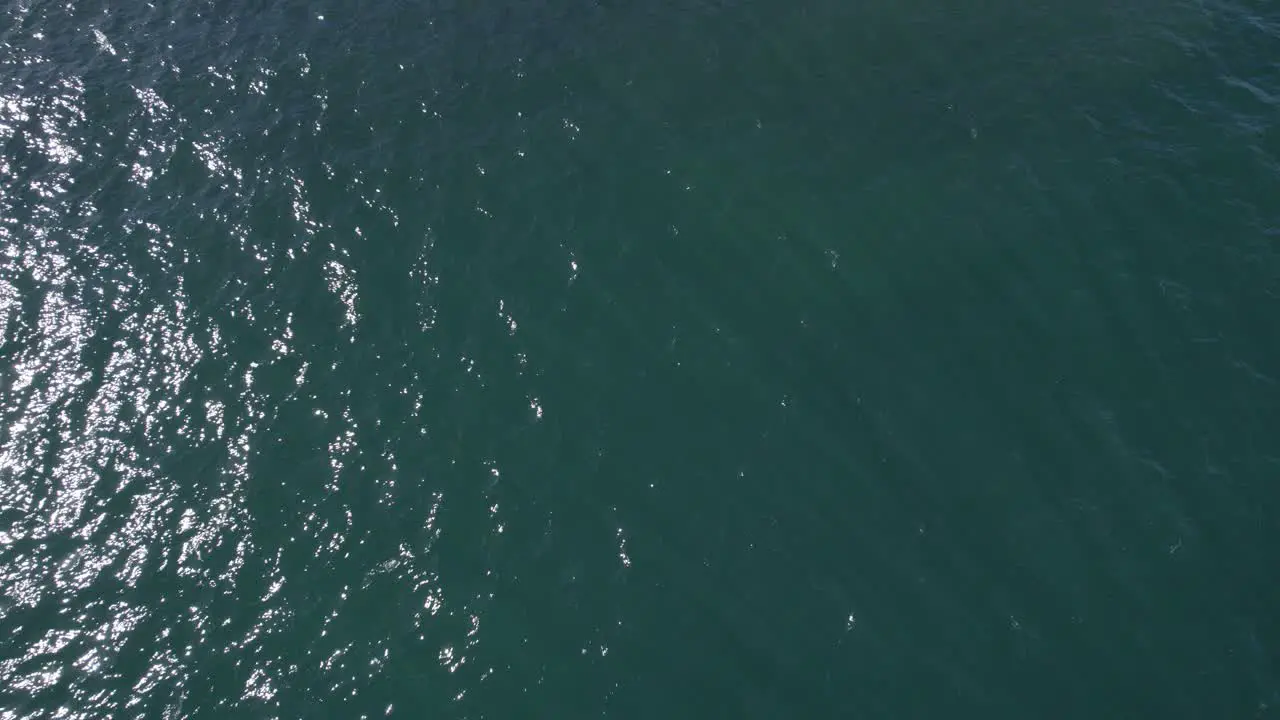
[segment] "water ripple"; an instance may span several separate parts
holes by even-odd
[[[696,668],[693,634],[718,623],[735,660],[786,672],[783,645],[844,652],[893,616],[895,600],[856,618],[837,566],[805,579],[803,539],[849,537],[869,547],[889,536],[848,526],[849,508],[817,496],[854,476],[880,478],[897,452],[903,487],[925,486],[939,447],[980,465],[937,411],[940,394],[979,397],[908,347],[891,307],[919,310],[932,284],[978,294],[985,288],[957,277],[1007,270],[1009,319],[1043,333],[1113,309],[1089,294],[1092,277],[1048,272],[1095,262],[1049,217],[1081,215],[1086,236],[1133,212],[1107,205],[1105,174],[1189,207],[1222,184],[1254,235],[1173,247],[1167,232],[1143,267],[1141,238],[1120,246],[1102,286],[1132,294],[1140,269],[1169,312],[1098,321],[1121,330],[1088,337],[1158,346],[1144,318],[1178,316],[1255,389],[1276,384],[1260,343],[1187,277],[1209,250],[1238,254],[1238,286],[1280,294],[1273,208],[1280,76],[1271,58],[1278,25],[1244,4],[1185,3],[1149,28],[1138,10],[1065,16],[1063,29],[1027,11],[911,18],[886,5],[865,16],[897,33],[868,39],[875,60],[896,60],[895,38],[910,38],[922,60],[921,92],[877,68],[830,67],[853,6],[831,4],[830,28],[811,35],[808,15],[781,11],[794,46],[762,53],[770,28],[723,39],[723,57],[758,63],[738,83],[788,63],[812,106],[738,87],[733,114],[696,94],[734,75],[691,16],[673,60],[583,72],[576,39],[596,21],[558,17],[547,26],[448,7],[432,17],[345,13],[298,3],[192,3],[171,7],[13,2],[0,12],[0,214],[0,685],[0,717],[313,716],[489,707],[481,699],[598,690],[606,706],[622,679],[603,673],[627,651],[674,675]],[[954,654],[983,629],[944,593],[916,594],[910,562],[876,548],[863,556],[931,616],[951,639]],[[851,336],[867,368],[901,350],[909,387],[882,388],[894,412],[864,410],[862,390],[797,391],[805,373],[881,393],[835,352]],[[1170,482],[1175,463],[1145,450],[1139,419],[1121,427],[1103,399],[1077,403],[1119,454]],[[1010,375],[1017,359],[982,357],[973,347],[1009,338],[954,304],[939,347]],[[1070,188],[1062,146],[1120,138],[1093,186]],[[971,83],[958,80],[926,29],[967,53],[992,36],[1020,40],[978,57]],[[836,597],[831,618],[788,617],[793,581]],[[686,569],[686,587],[631,584],[669,541],[668,566]],[[631,629],[622,607],[675,628],[684,648]],[[958,658],[938,673],[975,693],[992,692]],[[708,573],[748,598],[716,615]],[[938,565],[960,558],[978,580],[994,571],[938,540]],[[1055,102],[1090,122],[1068,127],[1031,111]],[[1013,599],[1002,605],[1001,631],[1032,628]],[[973,415],[995,414],[1008,385],[994,381]],[[1045,447],[1075,430],[1042,426],[987,429],[1045,435]],[[756,456],[779,478],[778,487],[750,484]],[[953,242],[958,226],[986,222],[992,236]],[[490,46],[490,21],[510,24],[507,52]],[[1057,302],[1040,278],[1058,278],[1077,304]],[[1023,26],[1065,43],[1040,54]],[[1050,194],[1080,191],[1023,224]],[[842,93],[818,85],[814,68],[832,70]],[[692,479],[683,496],[663,495],[667,481]],[[675,496],[716,519],[664,506]],[[637,82],[665,101],[633,102]],[[715,82],[673,82],[675,67]],[[858,119],[882,111],[903,127]],[[639,531],[628,520],[647,512],[657,518]],[[629,496],[635,516],[604,499]],[[952,215],[930,226],[921,208]],[[804,411],[832,421],[802,427]],[[856,335],[879,316],[885,331]],[[1110,580],[1141,585],[1130,569]],[[643,46],[628,62],[663,53]]]

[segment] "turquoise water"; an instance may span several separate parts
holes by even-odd
[[[71,2],[8,0],[0,11],[0,718],[129,718],[1261,718],[1280,717],[1280,117],[1280,11],[1265,2],[884,2],[521,3]]]

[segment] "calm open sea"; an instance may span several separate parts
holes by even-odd
[[[1261,0],[1102,1],[816,0],[590,1],[0,0],[0,718],[448,718],[1198,720],[1280,718],[1280,7]]]

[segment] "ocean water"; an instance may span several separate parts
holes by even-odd
[[[1054,3],[854,0],[622,3],[3,0],[0,4],[0,718],[1276,718],[1280,703],[1280,8],[1258,0]]]

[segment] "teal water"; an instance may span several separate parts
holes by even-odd
[[[67,2],[5,0],[0,19],[0,718],[1275,718],[1280,709],[1280,11],[1267,2],[836,2],[535,3]]]

